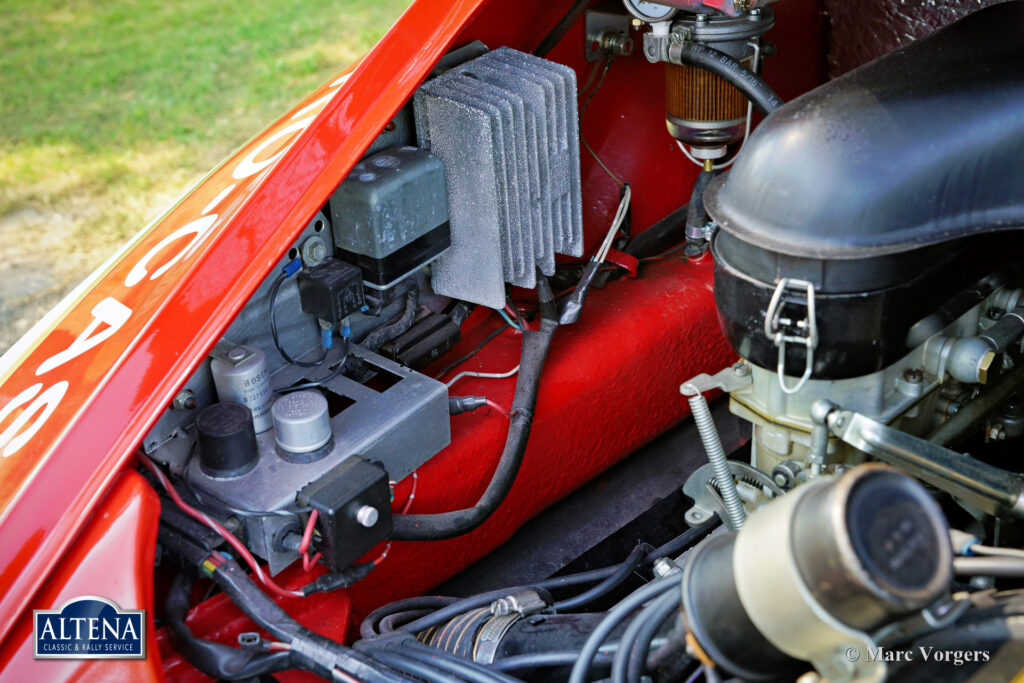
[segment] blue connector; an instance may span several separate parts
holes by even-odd
[[[322,345],[324,349],[331,349],[333,344],[333,337],[331,329],[323,329],[322,327],[321,331]]]
[[[283,267],[282,271],[287,278],[292,276],[301,269],[302,265],[300,258],[297,257]]]

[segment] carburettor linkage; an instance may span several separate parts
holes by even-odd
[[[811,416],[827,426],[830,433],[855,448],[893,466],[990,514],[1024,517],[1024,480],[1018,475],[984,463],[974,458],[888,426],[859,413],[842,409],[829,401],[819,400],[814,405]]]

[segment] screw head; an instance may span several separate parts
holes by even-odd
[[[235,347],[228,352],[228,358],[234,361],[238,361],[245,357],[246,353],[245,350],[239,347]]]
[[[907,368],[903,374],[903,378],[907,381],[913,383],[920,383],[923,379],[923,372],[918,368]]]
[[[374,507],[370,505],[363,505],[356,511],[356,521],[362,526],[368,528],[372,528],[377,522],[379,518],[379,511]]]
[[[773,478],[774,482],[781,487],[785,487],[788,482],[788,479],[783,473],[779,472],[774,475]]]
[[[751,374],[751,369],[749,365],[742,361],[740,361],[732,365],[732,369],[735,374],[742,377],[745,377]]]

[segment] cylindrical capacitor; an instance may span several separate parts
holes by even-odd
[[[313,456],[331,441],[332,433],[327,399],[317,390],[303,390],[287,394],[279,398],[274,404],[272,410],[276,444],[281,451],[292,454]]]
[[[251,411],[243,404],[231,402],[213,404],[203,409],[196,418],[196,426],[198,437],[200,467],[208,475],[214,477],[231,477],[238,476],[252,469],[258,460],[258,452]]]
[[[256,433],[261,433],[271,428],[273,422],[270,413],[273,397],[264,353],[258,348],[250,346],[235,346],[225,353],[215,356],[211,361],[211,371],[219,400],[223,402],[236,402],[247,406],[252,413],[253,422]]]

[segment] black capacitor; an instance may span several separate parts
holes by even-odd
[[[234,477],[246,473],[255,466],[258,458],[256,437],[251,411],[244,405],[234,402],[213,403],[201,411],[196,420],[199,448],[199,463],[203,472],[212,477]]]

